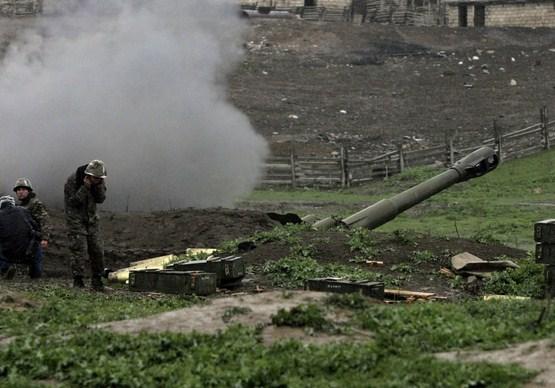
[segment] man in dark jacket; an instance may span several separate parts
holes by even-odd
[[[38,199],[33,189],[31,182],[29,178],[18,178],[14,186],[13,190],[16,194],[17,200],[17,205],[27,209],[38,226],[40,233],[40,245],[37,251],[36,268],[31,268],[30,276],[33,278],[39,277],[42,272],[43,250],[47,248],[51,229],[47,210],[43,203]]]
[[[92,288],[99,291],[104,289],[101,277],[104,267],[104,256],[102,242],[99,235],[99,218],[97,212],[97,204],[103,203],[105,199],[106,187],[104,179],[106,178],[106,170],[103,162],[99,160],[94,160],[89,163],[80,167],[67,179],[64,189],[65,214],[71,253],[71,268],[75,287],[84,288],[84,264],[85,256],[88,252],[90,260],[92,278],[91,283]]]
[[[0,273],[5,278],[11,279],[15,274],[15,268],[14,264],[24,264],[29,265],[31,277],[39,277],[40,273],[34,272],[37,257],[36,252],[38,248],[39,240],[38,227],[27,210],[23,208],[15,206],[15,199],[10,196],[2,196],[0,199]]]

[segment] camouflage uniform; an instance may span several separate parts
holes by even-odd
[[[35,193],[31,191],[27,197],[23,200],[18,203],[18,206],[25,208],[30,212],[33,219],[37,224],[39,228],[40,232],[40,240],[49,240],[51,229],[48,213],[43,203],[37,198]]]
[[[85,254],[88,252],[93,277],[98,276],[104,270],[104,255],[102,243],[99,234],[99,218],[96,209],[98,203],[103,203],[105,199],[106,185],[103,181],[99,184],[88,189],[83,183],[85,173],[86,165],[80,167],[68,178],[64,188],[65,216],[68,229],[68,236],[70,244],[71,256],[71,269],[74,277],[83,277]]]

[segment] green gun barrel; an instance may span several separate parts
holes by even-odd
[[[497,167],[499,160],[494,150],[488,147],[482,147],[459,160],[450,168],[434,177],[388,199],[383,199],[368,207],[339,221],[331,217],[326,218],[313,224],[314,228],[322,230],[330,228],[339,223],[351,227],[366,227],[370,229],[376,228],[393,219],[399,214],[456,183],[461,182],[484,175]]]

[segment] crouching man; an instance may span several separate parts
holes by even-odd
[[[102,243],[99,233],[99,218],[97,212],[97,204],[103,203],[105,199],[106,187],[104,179],[106,178],[106,170],[103,162],[99,160],[94,160],[87,164],[79,167],[76,171],[68,177],[64,189],[65,216],[68,230],[68,238],[70,243],[71,257],[71,269],[73,277],[73,287],[84,288],[84,262],[88,252],[92,276],[91,280],[91,286],[94,290],[103,291],[104,287],[101,276],[104,268],[104,255]]]
[[[42,265],[36,260],[40,260],[37,251],[39,246],[40,236],[37,225],[32,218],[30,213],[24,208],[15,206],[15,199],[10,196],[2,196],[0,199],[0,273],[4,278],[9,279],[13,278],[15,274],[15,264],[25,264],[29,266],[29,273],[32,278],[40,277]]]
[[[36,194],[33,189],[31,182],[29,178],[18,178],[13,189],[17,198],[17,205],[22,207],[28,210],[39,229],[40,233],[40,244],[37,253],[38,256],[35,262],[39,264],[43,262],[43,249],[47,249],[51,229],[47,210],[43,203],[38,199]],[[42,268],[36,268],[35,273],[30,273],[32,278],[39,277],[42,270]]]

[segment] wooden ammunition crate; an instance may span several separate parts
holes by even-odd
[[[555,244],[537,243],[536,245],[535,254],[536,262],[540,264],[551,265],[555,265]]]
[[[157,270],[153,269],[130,271],[129,278],[129,287],[132,291],[155,292],[178,294],[210,295],[216,292],[216,275],[212,273],[208,273],[200,271]]]
[[[171,265],[172,269],[183,271],[192,271],[190,270],[202,271],[216,274],[217,287],[224,287],[238,284],[245,275],[245,266],[243,258],[239,256],[229,256],[227,257],[216,257],[211,259],[186,262],[178,262]]]
[[[537,222],[534,226],[534,240],[537,242],[555,244],[555,219],[548,219],[541,221]]]
[[[370,282],[364,281],[358,282],[354,282],[346,280],[331,278],[319,278],[315,279],[311,279],[307,280],[305,287],[308,290],[341,293],[359,293],[366,296],[380,299],[384,299],[384,283],[380,282]]]

